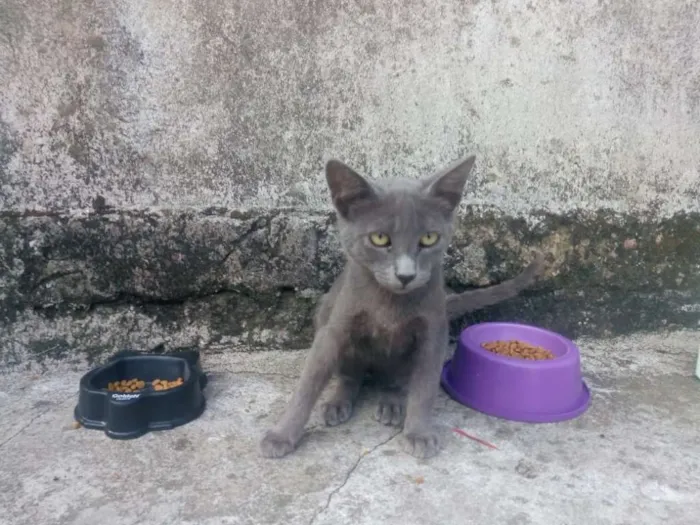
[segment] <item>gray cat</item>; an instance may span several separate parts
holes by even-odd
[[[467,177],[476,161],[474,156],[457,162],[442,172],[426,180],[396,180],[383,183],[370,182],[339,161],[331,160],[326,167],[326,176],[338,217],[340,240],[347,258],[346,267],[319,305],[315,320],[316,334],[296,390],[278,424],[265,435],[261,443],[262,454],[267,457],[282,457],[294,450],[300,439],[313,407],[332,375],[338,375],[338,385],[324,411],[325,424],[333,426],[349,420],[363,379],[369,373],[385,388],[374,418],[385,425],[403,425],[402,445],[405,451],[419,458],[434,456],[440,449],[439,435],[431,420],[431,412],[439,387],[439,379],[448,342],[448,321],[471,311],[513,297],[533,283],[543,270],[543,258],[539,256],[515,279],[487,288],[447,296],[444,288],[442,262],[453,232],[453,220]]]

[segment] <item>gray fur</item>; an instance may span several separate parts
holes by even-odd
[[[440,437],[431,420],[431,412],[439,387],[439,378],[448,341],[448,321],[472,310],[507,299],[532,284],[542,270],[543,262],[540,256],[519,277],[493,287],[447,296],[443,284],[443,257],[453,234],[453,220],[466,180],[475,160],[473,156],[459,161],[427,180],[398,180],[371,183],[340,162],[331,160],[326,167],[327,180],[338,216],[340,239],[347,258],[346,267],[319,305],[315,320],[316,334],[297,387],[280,421],[262,439],[261,450],[265,457],[282,457],[295,449],[317,399],[333,374],[340,380],[324,412],[325,422],[332,427],[349,419],[363,379],[369,374],[381,381],[384,391],[375,417],[381,424],[403,426],[402,444],[407,452],[421,458],[433,456],[440,449]],[[392,241],[389,247],[377,247],[369,240],[372,232],[387,234]],[[419,241],[423,234],[437,232],[440,238],[433,246],[420,248]]]

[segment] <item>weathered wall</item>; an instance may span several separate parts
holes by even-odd
[[[700,10],[695,2],[671,0],[485,1],[439,0],[277,1],[162,0],[154,1],[0,0],[0,122],[2,208],[72,209],[90,206],[98,194],[114,207],[275,206],[281,203],[326,206],[326,194],[317,189],[325,156],[339,156],[373,175],[423,174],[471,150],[480,156],[469,191],[470,200],[502,207],[511,213],[609,208],[622,212],[651,209],[666,213],[699,208],[698,163],[700,155],[700,38]]]
[[[456,288],[496,281],[514,273],[526,262],[529,248],[544,248],[550,255],[549,279],[530,297],[486,313],[495,317],[522,317],[567,331],[615,332],[697,322],[700,236],[700,9],[695,3],[672,0],[486,1],[431,0],[330,2],[291,0],[268,1],[168,0],[151,1],[0,0],[0,317],[8,335],[4,356],[14,362],[26,353],[173,340],[209,344],[307,344],[309,308],[337,272],[341,261],[330,225],[322,169],[326,157],[340,157],[371,176],[423,175],[470,151],[479,157],[469,186],[456,247],[448,260],[450,284]]]

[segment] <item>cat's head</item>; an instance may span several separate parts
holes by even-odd
[[[466,180],[475,162],[475,157],[471,156],[455,163],[442,172],[422,180],[369,181],[341,162],[332,159],[326,166],[326,177],[337,213],[341,243],[348,257],[371,272],[380,286],[397,294],[410,292],[425,285],[436,270],[441,267],[445,252],[452,236],[454,214],[461,199]]]

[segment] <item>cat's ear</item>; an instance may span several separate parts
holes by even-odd
[[[424,182],[424,191],[431,197],[439,200],[446,208],[450,212],[454,211],[460,202],[466,181],[475,163],[475,155],[458,160],[444,170]]]
[[[326,178],[331,194],[334,206],[342,217],[348,219],[358,207],[375,199],[376,195],[370,183],[350,168],[338,160],[330,160],[326,166]]]

